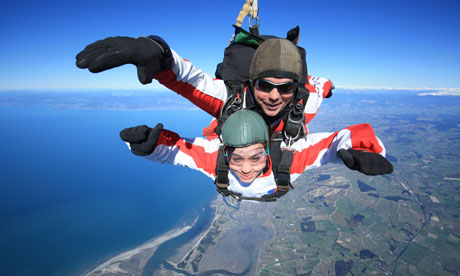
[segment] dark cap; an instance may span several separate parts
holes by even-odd
[[[249,76],[251,80],[268,77],[289,78],[299,81],[302,74],[302,59],[296,45],[289,40],[276,38],[272,38],[265,41],[258,47],[252,59],[250,67]]]

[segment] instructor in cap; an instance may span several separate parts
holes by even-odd
[[[214,78],[193,66],[191,62],[181,57],[161,38],[157,36],[135,38],[127,37],[111,37],[97,41],[89,45],[76,56],[76,63],[79,68],[86,68],[94,74],[126,64],[134,64],[137,68],[138,77],[141,83],[148,84],[155,79],[166,87],[188,99],[198,107],[216,118],[221,118],[222,110],[232,92],[223,80]],[[307,123],[315,116],[324,98],[330,96],[333,86],[331,82],[325,78],[307,76],[306,65],[302,67],[303,61],[298,47],[291,40],[276,38],[272,38],[263,42],[255,52],[250,65],[249,78],[244,87],[244,94],[241,100],[243,107],[254,110],[262,116],[273,132],[281,132],[283,128],[286,112],[294,104],[294,100],[300,87],[305,88],[309,93],[308,103],[303,106],[303,113],[305,118],[302,122],[305,133]],[[204,131],[205,136],[215,137],[216,122]],[[308,83],[299,83],[305,79]]]

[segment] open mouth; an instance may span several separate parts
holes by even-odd
[[[241,174],[240,172],[240,175],[239,175],[242,180],[251,180],[249,179],[253,178],[254,173],[253,175],[253,173],[245,175],[246,174]]]
[[[280,104],[272,104],[264,103],[264,104],[267,108],[267,109],[271,110],[275,110],[278,109]]]

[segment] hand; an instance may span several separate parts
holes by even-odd
[[[130,143],[130,148],[133,154],[141,156],[146,156],[151,154],[154,150],[157,144],[160,133],[163,128],[163,124],[159,123],[152,129],[146,126],[147,125],[142,125],[125,129],[120,132],[120,136],[123,141]]]
[[[362,173],[368,175],[375,175],[388,174],[393,172],[393,166],[386,158],[379,154],[366,151],[349,149],[348,150],[342,149],[337,153],[347,167],[353,170],[357,170]]]
[[[146,84],[151,83],[154,75],[160,72],[168,67],[172,61],[172,55],[168,45],[164,40],[156,36],[134,38],[128,37],[110,37],[90,44],[76,56],[76,64],[80,69],[88,68],[90,72],[96,73],[127,64],[133,64],[137,67],[137,71],[139,80],[142,84]]]

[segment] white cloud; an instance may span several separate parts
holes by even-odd
[[[427,95],[436,96],[460,96],[460,88],[436,88],[422,87],[418,88],[396,87],[383,87],[361,86],[336,86],[337,89],[352,90],[357,91],[361,91],[365,90],[369,92],[386,91],[395,91],[402,90],[406,91],[421,92],[416,94],[419,96],[429,96]]]
[[[421,96],[425,96],[429,95],[434,96],[460,96],[460,89],[458,88],[453,88],[451,89],[440,89],[437,91],[431,92],[419,93],[416,95]]]

